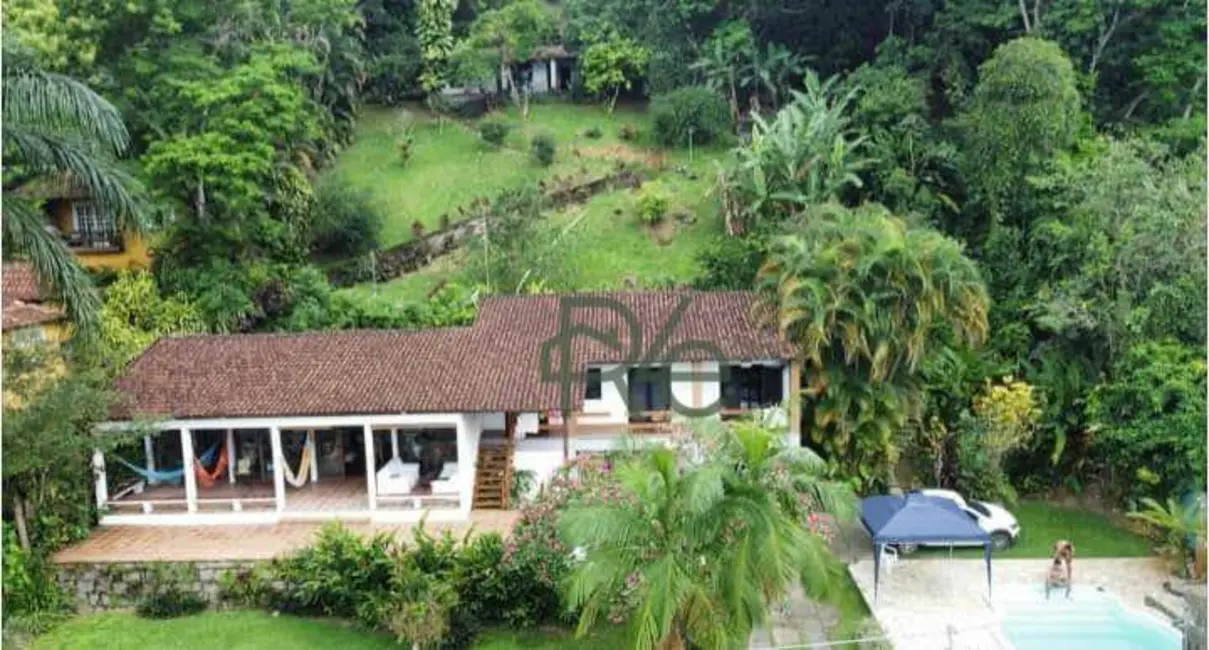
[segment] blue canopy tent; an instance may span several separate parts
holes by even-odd
[[[904,496],[887,495],[870,497],[862,501],[861,520],[873,538],[874,554],[874,599],[878,591],[882,550],[886,545],[909,544],[955,544],[980,543],[984,548],[989,598],[991,589],[991,537],[951,500],[918,494],[909,494]]]

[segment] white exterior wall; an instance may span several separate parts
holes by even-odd
[[[481,420],[481,430],[505,430],[505,412],[490,412],[477,414]]]
[[[693,394],[694,390],[694,382],[688,378],[695,370],[695,364],[689,363],[672,363],[670,370],[672,377],[671,385],[672,407],[673,412],[680,407],[691,408],[699,405],[695,403]],[[686,379],[677,381],[676,376],[684,375]]]
[[[482,417],[478,414],[462,414],[457,429],[458,466],[458,479],[460,483],[460,509],[468,518],[472,507],[475,481],[477,469],[478,451],[482,430]]]
[[[545,60],[532,62],[530,66],[531,73],[530,92],[536,94],[549,92],[551,86],[549,78],[549,63]]]
[[[625,397],[626,385],[624,374],[619,382],[611,381],[608,377],[609,371],[614,371],[620,367],[615,365],[598,366],[602,371],[601,398],[596,400],[584,400],[581,412],[577,419],[577,423],[587,425],[598,425],[611,424],[624,425],[628,423],[629,415]]]

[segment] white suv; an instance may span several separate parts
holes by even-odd
[[[924,489],[913,492],[927,496],[941,498],[953,501],[959,508],[965,512],[985,531],[990,535],[993,549],[999,552],[1008,548],[1016,541],[1020,533],[1020,527],[1015,517],[1002,506],[980,501],[968,501],[955,491],[940,489]],[[914,544],[903,544],[898,547],[902,553],[913,553],[919,546]],[[966,542],[954,544],[954,546],[977,545]]]

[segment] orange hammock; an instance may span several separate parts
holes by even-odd
[[[229,462],[227,445],[223,445],[213,470],[208,472],[200,459],[195,459],[194,465],[195,473],[198,483],[203,487],[208,489],[213,487],[221,476],[226,471]]]

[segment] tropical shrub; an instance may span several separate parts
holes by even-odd
[[[309,224],[309,247],[312,253],[329,257],[357,257],[379,249],[383,217],[370,193],[339,180],[328,180],[317,186]]]
[[[659,180],[644,184],[640,189],[636,202],[636,210],[639,221],[644,225],[653,226],[664,221],[670,208],[672,195]]]
[[[627,123],[623,123],[619,129],[618,136],[622,141],[637,141],[639,134],[639,130],[633,124]]]
[[[724,98],[708,88],[701,86],[692,86],[679,89],[652,99],[650,107],[653,133],[657,142],[664,146],[679,147],[703,145],[722,140],[732,127],[730,111]]]
[[[410,545],[397,543],[387,534],[364,538],[337,524],[330,524],[317,535],[314,544],[292,555],[246,569],[228,572],[220,578],[220,598],[238,606],[267,608],[293,614],[331,616],[355,620],[368,629],[388,631],[404,642],[447,649],[469,648],[480,630],[487,626],[527,627],[556,621],[561,609],[555,576],[545,572],[555,550],[531,544],[508,544],[495,532],[458,540],[447,532],[439,536],[428,535],[422,525],[416,528]]]
[[[702,290],[747,290],[755,284],[757,271],[764,260],[767,250],[767,241],[763,238],[751,234],[743,237],[737,237],[724,235],[716,237],[697,254],[697,267],[702,270],[693,282],[693,287]]]
[[[557,151],[557,145],[554,136],[546,131],[535,135],[531,142],[531,155],[535,162],[544,167],[548,167],[554,162]]]
[[[1145,342],[1132,347],[1116,365],[1112,379],[1096,387],[1087,402],[1087,413],[1094,432],[1094,450],[1104,461],[1117,497],[1126,500],[1147,497],[1155,498],[1205,488],[1205,464],[1206,370],[1203,349],[1171,342]]]
[[[1197,548],[1203,549],[1206,542],[1205,496],[1198,494],[1182,503],[1174,497],[1168,497],[1163,504],[1149,497],[1141,499],[1142,508],[1129,513],[1129,517],[1148,525],[1151,538],[1158,544],[1157,550],[1168,562],[1172,571],[1181,577],[1188,578],[1192,577]]]
[[[508,123],[497,119],[488,119],[480,122],[478,128],[481,138],[490,145],[494,147],[498,147],[502,146],[511,128]]]
[[[115,374],[124,370],[126,366],[162,336],[205,332],[205,323],[198,308],[182,296],[163,296],[150,272],[123,270],[105,291],[97,345],[82,351],[81,358],[99,365],[106,373]]]
[[[809,432],[837,473],[867,490],[885,487],[901,451],[901,432],[921,402],[921,366],[931,355],[950,346],[979,345],[987,336],[987,293],[976,264],[965,255],[962,245],[930,228],[913,226],[872,204],[853,210],[832,203],[809,210],[799,232],[776,239],[758,277],[768,305],[766,315],[800,350],[805,360],[803,416],[809,424]]]
[[[590,139],[599,139],[604,134],[599,126],[593,125],[584,131],[583,135]]]
[[[774,119],[766,121],[758,115],[753,116],[751,144],[736,149],[737,161],[720,176],[729,224],[739,224],[746,230],[763,221],[779,223],[807,206],[844,199],[846,192],[863,184],[858,174],[870,163],[862,157],[866,139],[852,128],[848,113],[858,88],[841,93],[836,78],[820,80],[812,72],[806,75],[805,92],[792,91],[792,101],[778,111]]]
[[[412,133],[408,132],[403,134],[396,139],[396,147],[401,165],[406,166],[414,154],[415,146],[415,139]]]
[[[612,504],[624,507],[632,504],[632,497],[623,495],[611,474],[612,462],[581,455],[555,472],[534,500],[523,508],[506,545],[506,561],[517,569],[517,577],[527,576],[525,590],[531,610],[514,612],[514,616],[524,616],[535,621],[548,621],[556,619],[562,610],[560,602],[560,586],[570,573],[573,547],[569,546],[559,534],[558,519],[568,507]],[[619,623],[629,611],[619,592],[614,599],[609,618]]]
[[[650,55],[650,49],[641,45],[629,38],[621,38],[614,34],[607,38],[602,38],[591,44],[582,52],[580,59],[580,72],[584,88],[588,93],[604,97],[607,109],[610,113],[614,110],[618,96],[622,91],[630,90],[644,68]]]
[[[70,610],[68,595],[60,588],[49,563],[33,552],[22,548],[13,527],[6,522],[3,528],[3,615],[6,626],[11,617],[28,617],[48,613],[66,612]]]
[[[186,616],[199,613],[205,610],[208,605],[206,599],[196,593],[188,591],[177,585],[169,585],[156,590],[147,596],[138,604],[136,611],[139,616],[146,618],[164,619]]]

